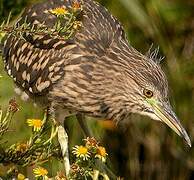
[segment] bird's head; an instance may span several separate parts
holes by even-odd
[[[129,101],[128,102],[128,106],[131,112],[149,116],[150,117],[155,120],[158,120],[163,122],[176,132],[179,136],[183,137],[189,146],[191,147],[191,142],[185,130],[181,124],[177,117],[173,111],[168,98],[168,85],[165,74],[160,67],[159,63],[155,62],[147,57],[142,57],[138,60],[136,59],[137,62],[133,66],[131,61],[130,64],[129,71],[126,71],[126,75],[127,77],[125,83],[127,87],[128,94],[127,94]]]

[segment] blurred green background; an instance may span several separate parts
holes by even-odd
[[[160,55],[165,57],[161,64],[168,77],[170,89],[171,102],[179,118],[193,141],[194,133],[194,0],[184,0],[100,0],[101,4],[108,8],[110,12],[120,20],[123,25],[131,45],[144,54],[148,51],[152,43],[154,47],[160,46]],[[173,132],[163,124],[138,115],[133,115],[127,123],[116,128],[109,122],[104,123],[95,121],[88,121],[97,137],[107,149],[109,156],[108,162],[115,173],[119,176],[129,179],[174,179],[179,180],[190,179],[194,179],[194,148],[188,148],[186,144]],[[20,110],[14,118],[11,126],[11,130],[7,137],[8,144],[25,141],[29,137],[31,132],[25,122],[27,118],[42,118],[43,111],[33,106],[33,103],[24,103],[18,97],[17,100],[20,105]],[[35,1],[23,0],[0,0],[0,23],[6,18],[11,10],[14,18],[21,13],[24,8]],[[4,73],[2,60],[0,63],[0,74],[4,76],[0,80],[0,105],[4,108],[8,103],[9,99],[15,96],[14,91],[14,86],[11,79]],[[81,130],[76,120],[70,118],[67,123],[71,146],[80,143],[83,136]],[[50,173],[54,172],[61,164],[53,166],[51,162],[47,164]],[[6,167],[0,166],[0,175],[5,171]],[[22,171],[27,171],[23,168]]]

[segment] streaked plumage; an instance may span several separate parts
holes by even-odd
[[[69,110],[75,112],[83,113],[93,117],[111,119],[118,122],[128,117],[129,113],[138,113],[148,115],[155,119],[161,120],[147,102],[147,97],[143,94],[144,89],[148,89],[154,93],[153,97],[159,102],[161,106],[170,108],[168,100],[168,87],[166,78],[157,61],[140,53],[133,48],[128,42],[122,27],[118,21],[102,6],[91,0],[82,0],[83,10],[80,18],[83,24],[81,28],[74,36],[67,40],[58,37],[52,38],[49,36],[36,36],[32,34],[23,33],[23,38],[9,34],[4,43],[3,55],[6,69],[8,73],[14,80],[16,84],[32,98],[39,102],[48,106],[52,104],[56,109],[60,108]],[[25,11],[18,23],[18,27],[25,20],[32,25],[43,24],[51,29],[56,24],[56,17],[48,12],[56,7],[70,6],[70,1],[49,0],[46,2],[40,3]],[[182,128],[180,134],[186,135]]]

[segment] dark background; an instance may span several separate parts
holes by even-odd
[[[100,0],[101,4],[108,8],[110,12],[120,20],[125,29],[131,45],[144,54],[148,51],[152,43],[154,47],[160,46],[160,55],[165,57],[161,64],[168,77],[170,89],[171,103],[179,118],[189,134],[192,142],[194,135],[194,1],[190,0],[185,1],[181,0]],[[95,133],[96,137],[101,140],[103,144],[107,149],[109,156],[108,162],[116,174],[127,179],[174,179],[178,180],[187,179],[194,179],[194,148],[188,148],[186,144],[173,132],[163,124],[138,115],[133,115],[130,119],[128,123],[124,125],[125,129],[121,124],[117,129],[111,122],[106,122],[88,121],[91,127]],[[29,129],[25,122],[27,118],[41,118],[43,111],[33,106],[32,103],[24,103],[18,99],[20,106],[20,110],[14,118],[11,126],[12,130],[7,137],[9,144],[25,141],[30,135]],[[21,0],[0,0],[0,23],[6,18],[11,10],[13,15],[13,20],[19,15],[26,6],[37,1]],[[6,106],[10,98],[14,97],[13,85],[12,80],[3,72],[3,64],[1,60],[0,65],[0,74],[4,76],[0,80],[0,104],[2,108]],[[71,146],[80,143],[83,136],[80,128],[76,121],[70,118],[67,122]],[[50,175],[62,166],[60,163],[53,161],[46,164]],[[0,165],[0,177],[10,167]],[[25,168],[20,168],[23,173],[27,173]]]

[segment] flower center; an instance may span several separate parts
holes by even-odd
[[[45,169],[41,168],[40,170],[40,174],[43,176],[48,174],[48,171]]]
[[[68,11],[65,7],[59,7],[54,9],[53,8],[50,12],[53,14],[58,15],[65,15],[69,12]]]
[[[105,157],[107,155],[106,150],[104,147],[99,146],[97,150],[97,154],[103,157]]]
[[[33,126],[37,127],[41,127],[42,125],[42,121],[40,120],[33,120]]]
[[[88,153],[88,149],[86,147],[80,146],[78,149],[78,153],[81,154],[86,155]]]

